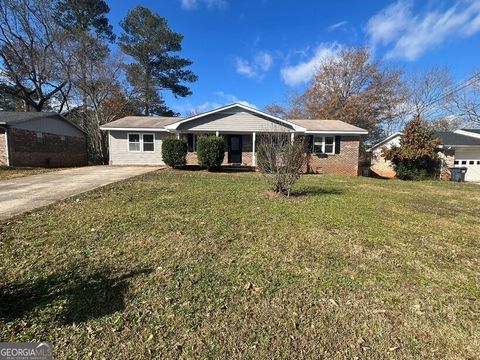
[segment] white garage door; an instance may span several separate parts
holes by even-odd
[[[456,149],[455,156],[455,166],[465,167],[468,169],[465,176],[465,181],[480,181],[480,150],[466,150],[468,149],[462,150]]]

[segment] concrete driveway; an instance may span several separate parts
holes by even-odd
[[[4,180],[0,181],[0,220],[6,219],[15,215],[38,208],[69,197],[115,182],[146,173],[159,169],[159,167],[152,167],[130,166],[121,167],[109,166],[91,166],[51,172],[44,174]]]

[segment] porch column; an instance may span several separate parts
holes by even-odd
[[[292,131],[291,136],[291,143],[293,146],[294,142],[295,132],[294,134]]]
[[[256,141],[256,134],[257,133],[253,132],[252,137],[252,165],[255,166],[256,166],[256,149],[255,145]]]
[[[219,137],[219,131],[216,131],[216,137]]]
[[[176,139],[180,139],[180,133],[178,132],[176,132]]]

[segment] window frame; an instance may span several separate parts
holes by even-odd
[[[127,133],[127,151],[130,152],[135,153],[142,152],[142,137],[141,133]],[[130,135],[138,135],[139,141],[139,150],[130,150]],[[132,143],[134,143],[133,141]]]
[[[336,137],[333,135],[315,135],[314,133],[313,138],[313,149],[312,149],[314,154],[333,155],[335,154],[336,142]],[[330,152],[326,152],[325,149],[327,145],[326,142],[326,138],[332,138],[333,140],[332,144],[328,144],[328,146],[332,145],[332,151]],[[317,148],[321,146],[321,152],[316,151],[316,147]],[[320,141],[316,141],[321,138],[321,145],[317,145],[314,143],[320,143]]]
[[[36,143],[40,145],[46,145],[46,134],[44,132],[38,131],[36,133]]]
[[[155,152],[155,134],[153,133],[142,133],[141,140],[141,152],[151,153]],[[152,142],[147,142],[147,144],[153,144],[153,150],[147,150],[147,152],[144,148],[144,142],[145,144],[144,137],[146,135],[151,135],[153,139]]]

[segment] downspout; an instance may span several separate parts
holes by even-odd
[[[5,142],[6,160],[6,166],[10,166],[10,151],[8,138],[9,130],[8,132],[8,127],[5,126]]]

